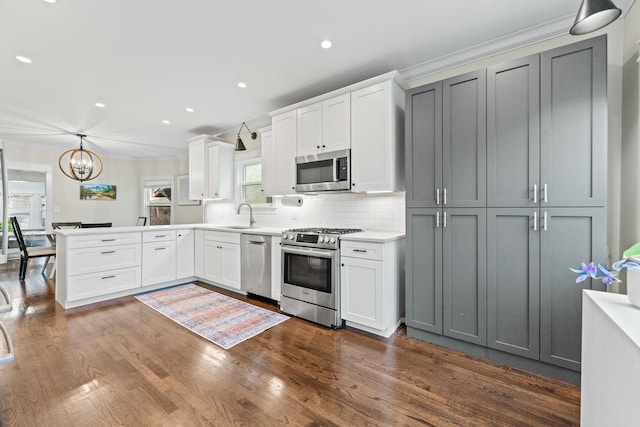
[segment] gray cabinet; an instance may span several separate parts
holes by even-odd
[[[443,110],[442,114],[443,120],[442,134],[443,146],[442,152],[443,170],[443,186],[441,190],[440,199],[443,204],[449,207],[486,207],[486,76],[485,69],[445,80],[443,84]]]
[[[602,287],[601,282],[575,284],[575,274],[568,269],[586,261],[606,262],[606,36],[602,36],[410,90],[407,95],[406,149],[407,171],[407,334],[541,372],[569,374],[580,369],[581,289]]]
[[[529,207],[538,205],[540,189],[540,160],[539,65],[539,54],[491,67],[487,71],[487,207]]]
[[[605,208],[552,208],[542,210],[542,228],[540,234],[540,360],[574,370],[580,370],[581,348],[582,289],[605,290],[601,281],[586,281],[581,284],[575,284],[576,275],[567,267],[579,266],[581,262],[606,260],[606,223]]]
[[[444,210],[441,224],[443,235],[443,335],[480,345],[486,345],[486,209],[476,208],[455,208]]]
[[[606,36],[602,36],[541,53],[541,89],[540,96],[541,118],[541,168],[542,200],[549,206],[581,207],[606,205],[606,151],[607,129],[606,88]]]

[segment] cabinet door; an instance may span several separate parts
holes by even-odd
[[[443,236],[443,334],[448,336],[480,345],[486,345],[486,209],[471,209],[444,209],[442,218]]]
[[[383,262],[379,261],[347,257],[341,257],[341,310],[343,319],[376,329],[383,329],[383,304],[382,300]]]
[[[202,140],[189,143],[189,199],[194,200],[201,200],[205,198],[206,172],[205,142],[204,139]]]
[[[229,199],[233,198],[233,145],[224,143],[217,143],[215,144],[209,144],[207,148],[207,196],[211,199]]]
[[[440,202],[440,193],[443,189],[442,180],[442,81],[410,90],[406,95],[406,146],[405,150],[406,178],[406,202],[408,207],[436,207]]]
[[[358,192],[395,190],[403,187],[404,182],[399,183],[397,173],[403,170],[403,158],[398,149],[402,137],[397,134],[399,130],[402,134],[400,124],[403,119],[404,98],[400,101],[403,96],[393,81],[387,81],[351,93],[351,108],[352,190]]]
[[[240,245],[225,243],[221,243],[220,257],[222,270],[221,271],[221,283],[231,288],[237,289],[241,289],[241,262]]]
[[[204,269],[203,267],[204,272],[203,277],[207,280],[217,283],[222,283],[222,272],[223,264],[221,253],[221,246],[220,242],[209,240],[204,240]]]
[[[606,206],[606,166],[607,118],[606,95],[606,36],[602,36],[541,53],[541,182],[547,189],[542,207]]]
[[[448,79],[443,82],[443,203],[448,207],[486,207],[486,78],[485,69]]]
[[[406,325],[412,327],[438,334],[442,334],[442,225],[441,221],[442,211],[435,209],[407,209],[406,274]]]
[[[606,242],[606,208],[551,208],[541,210],[542,216],[540,272],[540,343],[541,349],[540,360],[579,371],[581,358],[582,289],[604,290],[603,282],[588,280],[580,284],[575,283],[576,274],[568,269],[580,266],[582,262],[607,263]]]
[[[539,105],[539,55],[534,55],[492,67],[487,70],[487,206],[492,207],[537,207],[539,192],[539,158],[540,154]]]
[[[275,149],[273,141],[273,134],[271,130],[267,131],[261,133],[261,142],[262,164],[262,190],[264,194],[272,195],[276,185],[276,171],[274,165],[275,165],[276,157]]]
[[[271,162],[263,163],[263,170],[271,169],[270,173],[274,173],[275,179],[275,185],[271,188],[265,188],[265,194],[270,196],[275,195],[295,194],[295,161],[297,146],[297,119],[296,110],[272,117],[273,146],[273,156],[268,157]]]
[[[194,241],[194,230],[178,230],[176,239],[177,257],[177,269],[176,274],[178,279],[194,276],[194,250],[195,246]]]
[[[204,241],[204,230],[195,230],[194,245],[194,275],[199,278],[205,278],[204,269],[205,258]]]
[[[538,210],[534,208],[500,208],[487,210],[487,331],[489,347],[537,360],[539,359],[539,245],[540,229],[538,225]]]
[[[348,93],[322,102],[322,142],[320,147],[322,151],[332,151],[351,148],[351,122],[350,117],[351,113],[350,102],[350,94]]]
[[[174,239],[173,241],[163,241],[151,243],[144,243],[142,251],[142,282],[144,286],[176,280],[176,243]]]
[[[321,150],[322,142],[322,103],[316,103],[296,110],[297,118],[297,155],[300,156],[315,154]]]
[[[280,301],[281,297],[282,279],[282,264],[281,241],[281,236],[272,236],[271,243],[271,298],[276,301]]]

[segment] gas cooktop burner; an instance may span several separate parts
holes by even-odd
[[[348,228],[322,228],[315,227],[311,228],[303,228],[286,230],[289,232],[306,233],[329,234],[345,234],[358,232],[362,232],[362,229]]]

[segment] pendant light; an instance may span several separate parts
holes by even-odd
[[[570,35],[581,35],[589,33],[599,29],[613,22],[620,16],[622,11],[610,0],[582,0],[582,2],[574,23],[570,30]]]
[[[59,158],[59,167],[63,174],[70,178],[81,182],[91,180],[97,177],[101,174],[103,167],[102,161],[98,155],[91,151],[83,149],[83,139],[87,135],[76,134],[80,139],[80,148],[68,150],[62,153]],[[67,159],[67,154],[69,155]]]
[[[248,127],[244,121],[237,133],[236,145],[235,146],[235,151],[243,151],[247,150],[240,136],[240,131],[241,133],[243,126],[244,128],[245,126],[250,133],[251,137],[254,141],[257,137],[257,133],[256,132],[252,132]]]

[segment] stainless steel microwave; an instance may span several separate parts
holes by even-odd
[[[313,155],[303,156],[296,157],[296,192],[345,191],[350,190],[351,186],[351,162],[350,149],[321,153]]]

